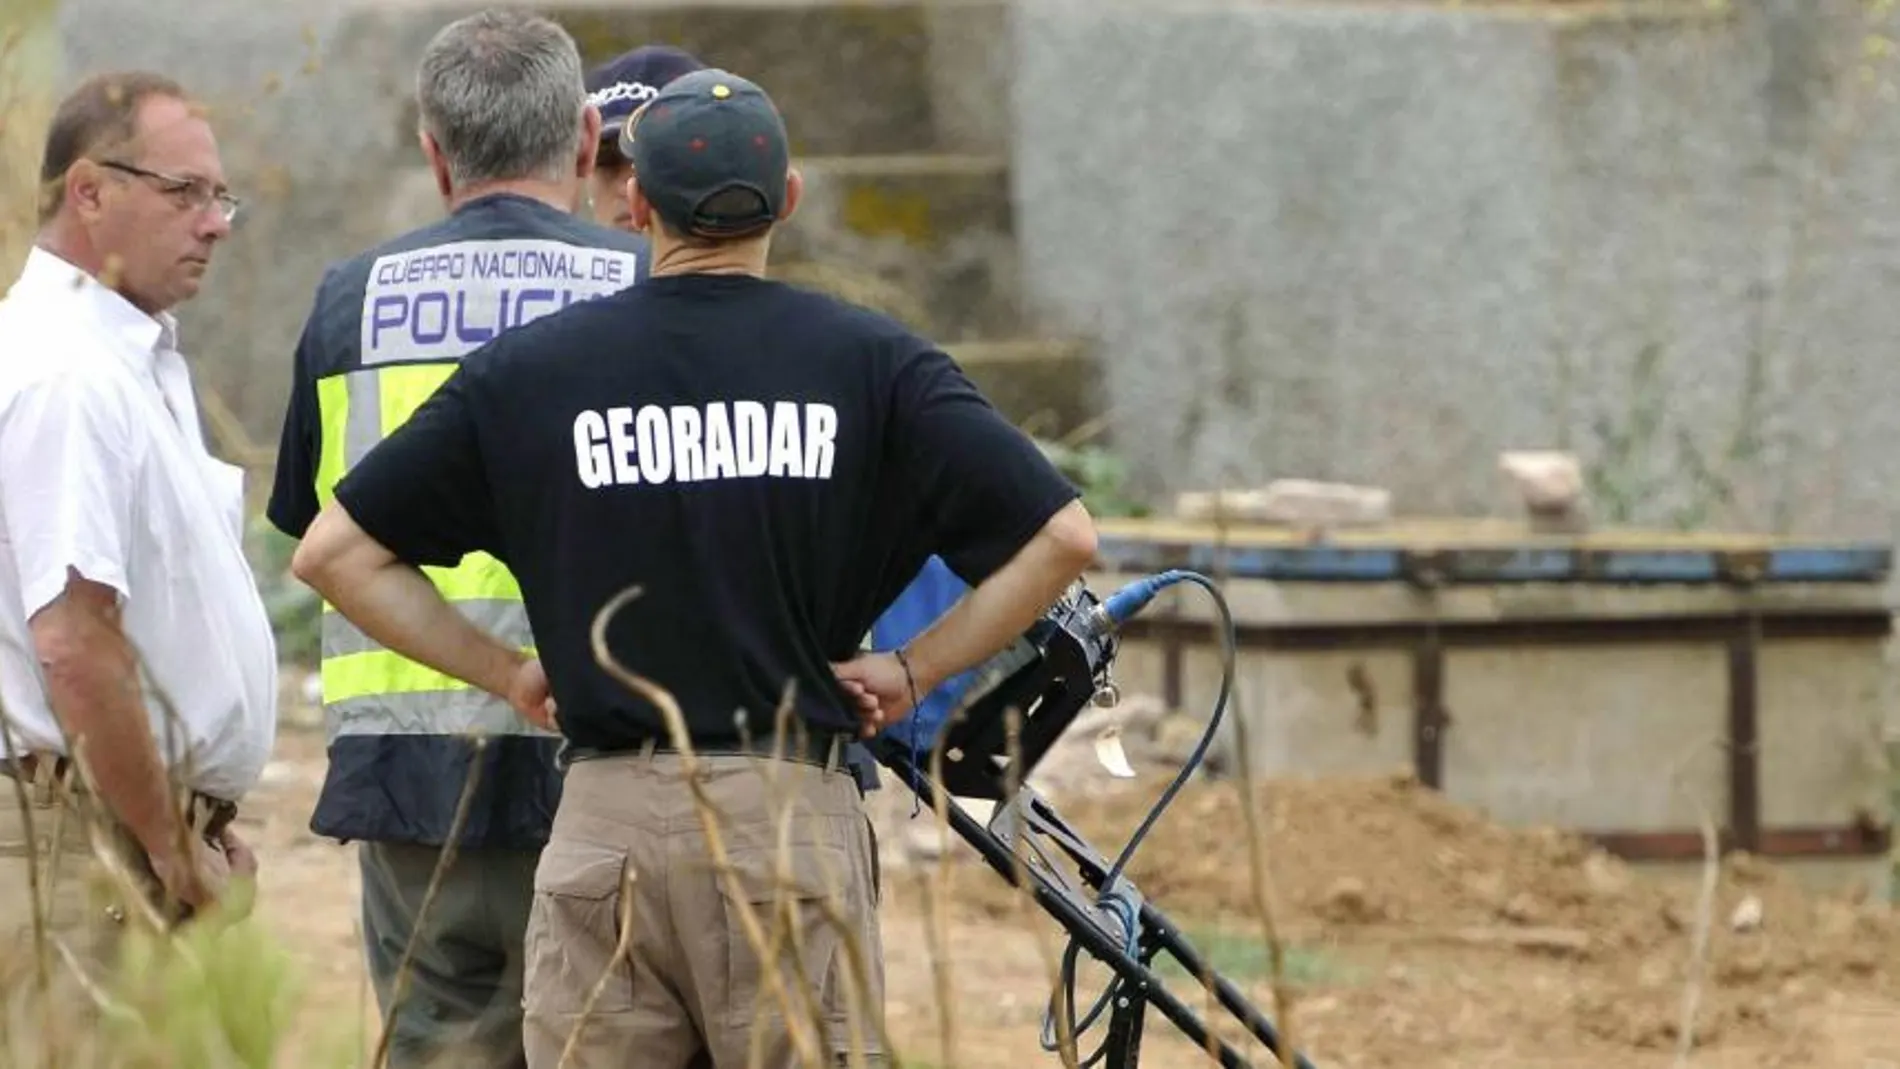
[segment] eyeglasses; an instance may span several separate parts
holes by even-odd
[[[100,165],[126,174],[150,180],[158,184],[160,191],[171,197],[184,208],[195,211],[202,211],[215,203],[221,217],[227,222],[232,221],[242,205],[241,200],[226,190],[202,178],[187,178],[150,170],[116,160],[103,160]]]

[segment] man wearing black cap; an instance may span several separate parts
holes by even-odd
[[[631,202],[625,190],[633,165],[621,152],[618,139],[627,119],[675,78],[706,67],[695,55],[669,45],[640,46],[592,69],[587,77],[588,99],[602,114],[601,141],[590,189],[590,203],[597,223],[632,231]],[[873,636],[909,638],[945,611],[968,590],[934,555],[915,579],[873,625]],[[861,745],[853,742],[847,758],[865,791],[879,789],[875,762]],[[966,675],[947,680],[941,688],[925,697],[925,702],[949,708],[970,677]]]
[[[595,68],[588,76],[589,100],[602,115],[601,140],[590,190],[591,208],[596,222],[634,233],[627,183],[632,173],[631,161],[620,151],[620,135],[628,118],[676,77],[702,69],[706,66],[690,53],[671,46],[651,45],[638,47]],[[854,741],[848,747],[844,759],[865,792],[880,788],[876,763],[864,745]],[[922,594],[907,590],[905,597],[915,604],[905,606],[913,617],[919,610],[929,608],[934,619],[949,603],[922,604]],[[932,565],[941,570],[942,564],[933,559]],[[929,700],[941,700],[941,696],[933,694]]]
[[[439,391],[346,477],[300,547],[292,567],[362,630],[409,656],[510,700],[525,716],[559,727],[572,759],[552,838],[541,858],[527,943],[526,1029],[530,1066],[553,1069],[571,1040],[574,1066],[725,1067],[844,1063],[855,1048],[882,1064],[882,974],[875,865],[858,789],[839,768],[844,743],[895,721],[941,681],[988,658],[1024,631],[1094,558],[1095,529],[1073,486],[977,392],[947,355],[887,317],[763,278],[772,227],[794,209],[800,192],[779,113],[755,84],[709,69],[674,80],[630,121],[621,142],[633,164],[629,214],[654,245],[649,281],[521,327],[468,357]],[[483,633],[448,606],[416,569],[490,551],[519,576],[540,659]],[[974,589],[902,650],[861,654],[860,637],[934,552]],[[662,709],[597,664],[589,634],[603,608],[636,585],[602,629],[612,658],[675,698],[700,767],[692,785]],[[694,805],[697,790],[715,807],[727,865],[717,865]],[[775,734],[788,683],[794,730]]]
[[[674,46],[648,45],[631,50],[590,70],[586,80],[589,101],[601,114],[601,129],[595,170],[589,186],[591,210],[597,223],[623,230],[632,229],[625,189],[631,166],[618,149],[619,136],[628,117],[657,95],[662,87],[681,75],[705,68],[703,63],[691,54]]]

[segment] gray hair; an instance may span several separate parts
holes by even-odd
[[[426,48],[417,73],[417,97],[422,128],[440,147],[454,185],[539,178],[555,181],[569,174],[580,149],[581,117],[586,105],[582,65],[576,44],[567,31],[547,18],[523,12],[490,10],[457,20],[439,31]]]

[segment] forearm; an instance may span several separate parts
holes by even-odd
[[[919,694],[928,693],[950,677],[984,662],[1029,628],[1084,571],[1094,557],[1093,523],[1078,501],[1065,507],[1009,561],[970,591],[960,602],[907,646],[906,654]]]
[[[72,756],[82,759],[94,793],[150,854],[165,854],[175,849],[181,835],[174,793],[139,681],[135,653],[121,631],[99,623],[42,661],[49,702],[69,741]],[[181,733],[184,726],[168,720]]]
[[[445,599],[423,573],[408,564],[393,561],[355,577],[339,577],[335,583],[316,587],[322,595],[355,625],[379,643],[404,656],[494,694],[504,695],[513,672],[528,658],[526,653],[506,646],[473,625]]]
[[[293,562],[293,572],[372,639],[399,654],[496,695],[506,695],[511,675],[529,657],[478,629],[450,604],[420,570],[399,560],[357,528],[346,512],[326,510],[312,525]]]

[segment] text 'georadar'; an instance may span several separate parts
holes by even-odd
[[[622,407],[580,411],[572,426],[578,478],[589,489],[609,486],[771,477],[782,478],[830,479],[835,458],[837,423],[836,409],[825,403],[739,401],[689,405]]]

